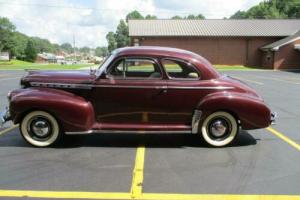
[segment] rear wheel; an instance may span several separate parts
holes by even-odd
[[[38,147],[46,147],[52,145],[57,142],[60,137],[60,128],[58,123],[56,119],[50,114],[46,112],[42,111],[35,111],[28,113],[23,119],[20,125],[20,131],[25,140],[32,145]]]
[[[202,136],[207,143],[212,146],[219,147],[225,146],[229,144],[235,139],[239,129],[238,130],[238,125],[236,120],[230,113],[219,111],[221,112],[217,112],[213,113],[206,118],[203,123],[201,128],[201,132]]]

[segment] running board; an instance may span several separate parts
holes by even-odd
[[[173,130],[175,131],[169,130],[158,131],[156,130],[88,130],[90,131],[74,132],[65,132],[66,135],[83,135],[99,133],[121,133],[134,134],[132,133],[139,134],[152,134],[156,133],[161,134],[166,134],[166,133],[170,134],[187,133],[192,133],[192,131],[188,130]]]

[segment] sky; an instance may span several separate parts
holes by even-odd
[[[86,46],[94,48],[98,46],[103,46],[107,45],[105,37],[109,31],[115,31],[120,19],[124,19],[129,11],[137,10],[143,15],[151,14],[163,19],[169,18],[175,15],[185,16],[189,14],[202,14],[208,19],[222,19],[225,17],[229,17],[238,10],[246,10],[263,0],[42,0],[0,0],[0,16],[9,18],[16,26],[17,30],[30,36],[36,36],[48,39],[52,42],[61,44],[66,42],[73,43],[73,34],[75,38],[76,46],[81,47]]]

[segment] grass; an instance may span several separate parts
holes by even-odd
[[[16,60],[12,60],[10,61],[0,61],[0,70],[19,70],[30,69],[51,70],[74,70],[79,69],[83,67],[88,67],[93,65],[95,64],[77,64],[71,65],[51,64],[44,64],[32,63],[24,61]],[[255,70],[259,70],[259,68],[242,66],[243,65],[214,65],[215,69],[219,71],[226,71],[233,70],[242,71]],[[173,71],[178,71],[178,67],[170,64],[169,66],[168,64],[168,68]],[[133,71],[135,68],[139,68],[140,70],[140,66],[138,67],[132,67]]]
[[[215,69],[217,69],[219,71],[228,71],[233,70],[242,71],[255,70],[259,70],[259,67],[246,66],[238,65],[214,65]]]
[[[12,60],[10,61],[0,61],[0,70],[19,70],[30,69],[49,70],[66,70],[79,69],[83,67],[88,67],[93,65],[95,64],[78,64],[70,65],[52,64],[45,64],[33,63],[24,61],[16,60]]]

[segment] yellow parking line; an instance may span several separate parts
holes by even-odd
[[[115,193],[95,192],[75,192],[67,191],[69,192],[61,191],[56,191],[58,192],[50,191],[38,191],[8,190],[0,190],[0,197],[13,197],[34,198],[50,198],[71,199],[129,199],[131,198],[130,193]]]
[[[145,153],[145,147],[143,146],[141,146],[137,148],[135,164],[135,166],[133,171],[133,175],[131,189],[131,197],[137,199],[135,198],[140,198],[142,194],[143,180],[144,161]]]
[[[18,125],[15,125],[11,126],[11,127],[6,129],[2,131],[0,131],[0,136],[5,134],[13,130],[18,127]]]
[[[160,193],[145,193],[141,194],[141,196],[137,198],[132,198],[131,193],[105,192],[83,192],[73,191],[75,192],[69,191],[39,191],[17,190],[0,190],[0,197],[9,197],[32,198],[38,198],[73,199],[117,199],[130,200],[134,199],[147,200],[240,200],[244,199],[251,200],[300,200],[300,195],[251,195],[229,194],[182,194]]]
[[[251,200],[300,200],[300,196],[294,195],[242,195],[214,194],[172,194],[152,193],[146,193],[141,196],[141,199],[146,200],[240,200],[244,199]]]
[[[300,151],[300,145],[289,138],[283,134],[279,132],[271,127],[267,127],[269,128],[265,128],[272,133],[286,142],[292,146]]]

